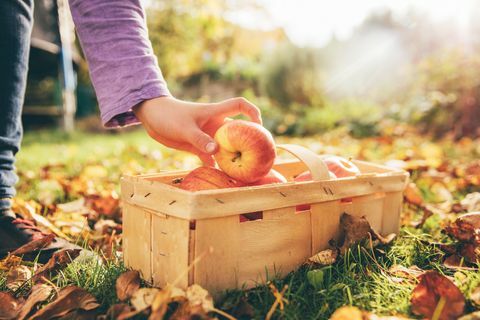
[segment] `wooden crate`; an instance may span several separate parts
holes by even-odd
[[[214,294],[229,288],[249,288],[274,276],[282,276],[295,269],[316,253],[328,247],[329,240],[339,237],[339,218],[344,211],[357,216],[365,216],[375,230],[387,234],[398,231],[404,189],[408,180],[408,173],[363,161],[353,161],[363,171],[360,176],[328,180],[328,171],[318,155],[298,146],[281,145],[301,160],[279,162],[273,167],[290,181],[301,172],[310,170],[315,181],[286,183],[249,187],[191,192],[180,189],[172,185],[172,180],[184,176],[186,171],[122,177],[123,217],[123,247],[125,264],[129,267],[140,270],[143,278],[160,287],[168,283],[183,287],[195,283],[200,284]],[[261,219],[241,223],[240,215],[253,213]],[[310,210],[296,212],[296,205],[310,204]]]

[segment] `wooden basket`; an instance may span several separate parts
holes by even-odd
[[[319,156],[304,148],[294,145],[282,145],[278,147],[290,152],[300,160],[276,163],[274,168],[289,180],[306,170],[310,170],[315,181],[282,183],[260,186],[190,192],[172,186],[172,180],[184,176],[186,171],[123,177],[121,185],[123,202],[123,248],[125,265],[140,271],[144,279],[160,287],[168,283],[183,287],[196,283],[204,287],[214,294],[225,289],[250,287],[265,281],[267,277],[282,276],[297,268],[311,256],[328,247],[329,240],[339,238],[339,218],[343,212],[358,216],[365,216],[375,230],[383,234],[398,232],[404,189],[408,180],[407,172],[361,161],[353,161],[363,173],[359,176],[329,180],[328,170]],[[258,220],[242,222],[241,215],[254,213]],[[310,203],[310,210],[296,212],[296,206]]]

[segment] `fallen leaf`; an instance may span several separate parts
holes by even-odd
[[[31,292],[24,304],[21,307],[20,312],[18,316],[18,320],[22,320],[26,318],[37,304],[44,301],[48,299],[51,294],[54,288],[49,285],[45,284],[37,284],[32,287]]]
[[[119,206],[119,198],[117,194],[113,191],[107,195],[97,195],[99,194],[87,195],[85,197],[85,202],[86,206],[99,213],[108,216],[112,216],[116,213]]]
[[[10,254],[2,260],[0,262],[0,270],[7,271],[11,269],[12,267],[20,265],[20,264],[22,261],[22,259],[20,257],[13,255]]]
[[[342,245],[340,248],[340,253],[343,254],[354,244],[364,239],[369,238],[371,228],[369,222],[363,217],[356,217],[350,214],[344,213],[340,219],[340,225],[343,232],[343,240]]]
[[[420,191],[415,183],[411,182],[407,186],[404,192],[404,197],[407,203],[413,204],[418,206],[423,204],[424,201]]]
[[[52,256],[48,262],[37,270],[33,277],[33,280],[36,280],[42,277],[47,275],[49,273],[53,273],[65,267],[72,261],[77,257],[78,257],[81,251],[80,249],[65,249],[67,250],[56,251]]]
[[[468,194],[467,194],[464,199],[462,199],[460,203],[463,208],[467,211],[469,212],[480,211],[480,192],[476,192]]]
[[[14,319],[16,318],[19,311],[20,304],[18,300],[13,297],[10,293],[4,292],[0,292],[0,319]]]
[[[168,304],[170,303],[171,291],[170,286],[166,286],[166,287],[159,291],[155,296],[152,302],[151,307],[152,310],[149,320],[162,319],[163,319],[166,313],[168,308]]]
[[[124,316],[131,314],[134,310],[130,305],[123,303],[119,304],[115,304],[111,306],[110,307],[107,312],[106,317],[108,319],[128,319]]]
[[[201,306],[204,311],[208,312],[215,308],[214,307],[213,300],[208,291],[203,288],[200,285],[194,284],[186,288],[185,295],[191,306]]]
[[[33,315],[32,318],[37,320],[50,319],[57,317],[61,317],[75,310],[82,310],[89,311],[95,309],[100,306],[97,302],[94,296],[93,296],[82,288],[74,286],[67,286],[69,287],[62,288],[58,294],[58,297],[52,302],[48,304]]]
[[[456,219],[454,223],[451,224],[445,228],[446,232],[457,239],[461,241],[470,242],[475,242],[480,244],[480,212],[475,212],[462,215]]]
[[[120,301],[125,301],[131,298],[136,291],[140,288],[140,275],[138,271],[131,270],[124,273],[120,275],[116,281],[116,290],[117,296]]]
[[[13,291],[17,290],[20,287],[27,281],[31,279],[32,275],[32,272],[29,267],[22,265],[18,265],[9,270],[7,274],[6,283],[7,288]]]
[[[331,315],[330,320],[363,320],[363,313],[359,308],[352,306],[343,306],[338,309]]]
[[[160,289],[154,288],[141,288],[135,292],[132,297],[130,302],[134,307],[136,311],[143,310],[149,308],[152,304],[152,303]]]
[[[321,251],[308,259],[308,261],[316,264],[323,265],[329,265],[333,264],[336,260],[338,256],[338,250],[327,249],[322,251]]]
[[[39,239],[35,240],[34,240],[24,245],[12,252],[10,254],[19,256],[39,250],[46,247],[51,243],[52,243],[55,237],[55,235],[53,234],[49,234]]]
[[[435,271],[428,271],[419,276],[419,282],[412,292],[411,301],[412,312],[417,315],[430,318],[435,314],[437,314],[439,320],[452,320],[456,319],[463,314],[465,306],[465,298],[461,292],[452,281]]]

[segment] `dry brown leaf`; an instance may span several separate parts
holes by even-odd
[[[185,295],[191,306],[201,306],[203,310],[207,312],[211,311],[214,307],[213,299],[210,295],[208,291],[203,288],[200,285],[194,284],[186,288]]]
[[[123,303],[119,304],[115,304],[111,306],[110,307],[107,312],[106,317],[108,319],[129,319],[125,317],[128,316],[126,315],[130,316],[134,310],[133,309],[130,305]]]
[[[0,270],[7,271],[11,269],[12,267],[17,266],[21,264],[22,260],[20,257],[13,255],[10,254],[2,260],[0,262]]]
[[[20,303],[18,300],[13,297],[10,293],[4,292],[0,292],[0,319],[14,319],[16,318],[19,311]]]
[[[168,304],[170,303],[171,299],[171,291],[170,286],[166,286],[166,287],[158,292],[155,296],[152,302],[151,307],[151,314],[148,320],[163,319],[166,313],[168,308]]]
[[[340,253],[343,254],[354,244],[361,240],[369,238],[371,228],[369,222],[363,217],[356,217],[350,214],[344,213],[340,219],[340,224],[343,231],[344,237],[343,243],[340,249]]]
[[[480,212],[474,212],[462,215],[455,220],[455,222],[446,227],[445,230],[452,236],[461,241],[468,242],[474,242],[480,245]]]
[[[37,270],[33,277],[33,280],[36,280],[42,277],[47,275],[49,273],[53,273],[65,267],[72,261],[77,257],[78,257],[81,251],[80,249],[65,249],[67,250],[58,251],[54,253],[48,262]]]
[[[117,296],[120,301],[125,301],[131,298],[136,291],[140,288],[140,276],[139,272],[134,270],[129,270],[131,271],[127,271],[120,275],[116,281],[116,290]]]
[[[14,291],[18,289],[20,287],[27,281],[32,278],[32,272],[29,267],[23,265],[19,265],[10,269],[8,273],[7,274],[6,285],[10,290]]]
[[[15,255],[19,256],[36,251],[37,251],[49,245],[54,240],[55,236],[54,234],[49,234],[41,238],[30,242],[24,245],[12,252],[11,251],[11,255]]]
[[[334,264],[338,256],[338,250],[327,249],[322,251],[321,251],[308,259],[308,261],[316,264],[323,265],[329,265]]]
[[[94,296],[93,296],[82,288],[74,286],[67,286],[69,287],[62,288],[59,293],[57,299],[47,305],[35,313],[32,317],[33,319],[40,320],[45,319],[45,320],[64,316],[73,311],[81,309],[82,310],[89,311],[97,308],[100,306],[97,302]]]
[[[20,312],[18,316],[18,320],[22,320],[26,318],[31,312],[34,307],[39,303],[44,301],[48,299],[51,294],[53,290],[52,286],[45,284],[37,284],[32,287],[31,292],[24,304],[21,307]]]
[[[140,288],[140,289],[136,291],[133,295],[131,299],[131,303],[137,311],[143,310],[149,308],[152,304],[152,303],[160,289],[154,288]]]
[[[416,185],[416,184],[412,182],[407,185],[407,186],[404,192],[404,195],[406,202],[417,206],[422,205],[424,201],[420,191]]]
[[[110,194],[106,195],[100,195],[96,194],[90,195],[85,196],[85,205],[98,213],[108,216],[112,216],[116,213],[119,206],[119,197],[113,190]]]
[[[437,307],[442,309],[438,319],[441,320],[452,320],[456,319],[463,314],[465,306],[465,298],[461,292],[452,281],[435,271],[429,271],[419,276],[419,282],[413,291],[411,297],[412,311],[414,314],[431,318],[436,311]]]
[[[467,211],[469,212],[480,211],[480,192],[476,192],[468,194],[467,194],[464,199],[462,199],[460,203],[463,208]]]

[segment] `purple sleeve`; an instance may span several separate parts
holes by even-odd
[[[130,108],[145,100],[170,95],[165,81],[160,70],[149,39],[145,19],[145,13],[139,0],[69,0],[71,10],[81,44],[89,65],[90,76],[98,98],[103,124],[108,127],[116,127],[140,123]]]

